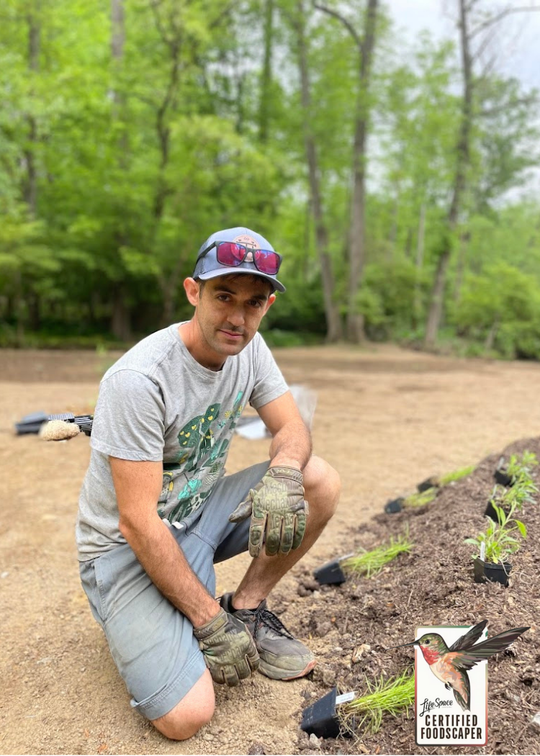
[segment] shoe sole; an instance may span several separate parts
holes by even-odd
[[[311,660],[303,670],[287,676],[284,676],[284,670],[265,663],[261,658],[260,660],[258,671],[271,679],[286,681],[294,680],[305,676],[313,670],[317,663],[315,659]]]

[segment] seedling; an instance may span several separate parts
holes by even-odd
[[[343,569],[348,570],[362,574],[369,578],[379,573],[385,565],[393,560],[401,553],[408,553],[412,550],[413,544],[409,541],[408,532],[404,535],[398,536],[398,539],[391,538],[389,544],[383,544],[370,551],[366,551],[350,557],[344,560],[341,564]]]
[[[386,680],[383,676],[373,685],[366,679],[367,688],[369,692],[365,695],[354,699],[340,708],[339,715],[344,728],[349,730],[362,728],[364,732],[377,733],[381,726],[383,715],[387,713],[397,716],[408,709],[414,703],[415,693],[415,681],[414,676],[406,672],[399,676]]]
[[[509,556],[517,551],[520,546],[520,542],[516,535],[526,538],[527,530],[524,523],[511,517],[499,506],[493,504],[497,517],[497,522],[491,521],[485,531],[478,533],[476,537],[464,539],[466,543],[476,546],[478,552],[474,558],[478,557],[482,560],[496,564],[505,562]]]
[[[530,478],[529,480],[517,481],[511,488],[506,488],[502,486],[495,486],[490,501],[493,505],[500,505],[508,514],[521,511],[525,503],[534,503],[533,494],[539,491]]]
[[[520,512],[525,503],[535,503],[534,494],[538,493],[538,489],[527,470],[529,469],[514,467],[513,485],[508,488],[503,485],[494,487],[485,514],[492,519],[496,520],[495,510],[495,506],[501,506],[508,516],[512,516],[515,512]]]
[[[439,480],[439,485],[443,487],[451,483],[459,480],[469,475],[475,470],[475,466],[473,465],[446,474],[442,476]]]
[[[473,465],[468,467],[453,471],[441,476],[433,476],[421,482],[417,487],[418,492],[422,493],[432,488],[442,488],[449,484],[467,476],[476,469]]]
[[[536,455],[532,452],[525,450],[521,456],[515,454],[510,456],[508,463],[504,466],[504,457],[500,460],[495,473],[495,477],[497,481],[508,487],[522,484],[526,484],[534,486],[534,490],[538,490],[531,479],[532,470],[538,463]]]
[[[507,474],[513,479],[518,481],[522,478],[530,478],[533,468],[538,465],[538,461],[536,455],[532,452],[525,450],[521,456],[515,455],[511,455],[506,470]]]
[[[426,505],[433,501],[437,497],[438,490],[436,487],[432,487],[422,492],[416,493],[410,495],[405,498],[405,505],[408,507],[421,507]]]

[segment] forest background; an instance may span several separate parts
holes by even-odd
[[[274,345],[340,341],[391,340],[411,345],[510,358],[540,359],[540,95],[503,71],[508,39],[518,33],[514,20],[539,15],[535,2],[497,4],[489,0],[446,0],[440,8],[454,24],[454,34],[443,40],[426,31],[410,42],[393,24],[392,4],[374,0],[84,0],[2,0],[0,22],[0,346],[122,346],[164,325],[190,316],[181,281],[192,272],[198,246],[216,229],[245,224],[264,234],[284,256],[281,276],[288,289],[264,321],[265,338]]]

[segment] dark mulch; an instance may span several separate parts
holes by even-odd
[[[540,508],[537,503],[527,505],[522,513],[529,534],[520,551],[511,558],[513,566],[509,588],[494,583],[480,584],[473,582],[472,548],[463,541],[486,527],[484,512],[493,484],[493,471],[501,454],[486,458],[470,476],[446,487],[429,506],[392,515],[382,514],[353,534],[341,554],[363,547],[368,549],[404,531],[407,525],[415,548],[410,556],[403,554],[373,579],[354,577],[341,586],[317,589],[308,573],[298,571],[298,605],[304,604],[296,630],[315,639],[320,662],[304,692],[307,707],[337,684],[338,691],[366,691],[366,678],[373,681],[383,675],[394,676],[414,667],[414,649],[387,650],[391,647],[414,639],[416,626],[470,625],[487,618],[489,637],[512,627],[531,626],[509,651],[491,658],[488,664],[488,745],[484,747],[420,747],[415,744],[413,712],[398,718],[386,715],[378,734],[357,733],[357,739],[324,739],[314,746],[301,731],[297,750],[330,753],[410,754],[417,753],[540,753],[540,734],[529,722],[540,709],[540,656],[538,623],[540,615]],[[503,451],[504,455],[529,449],[540,457],[540,439],[519,441]],[[354,652],[363,643],[370,647],[353,663]],[[538,467],[534,474],[537,484],[540,478]],[[324,645],[325,636],[333,639]]]

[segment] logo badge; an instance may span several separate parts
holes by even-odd
[[[486,621],[473,626],[418,627],[414,644],[416,653],[415,676],[416,744],[425,746],[436,745],[482,746],[487,744],[487,655],[483,658],[474,652],[474,645],[487,640]]]

